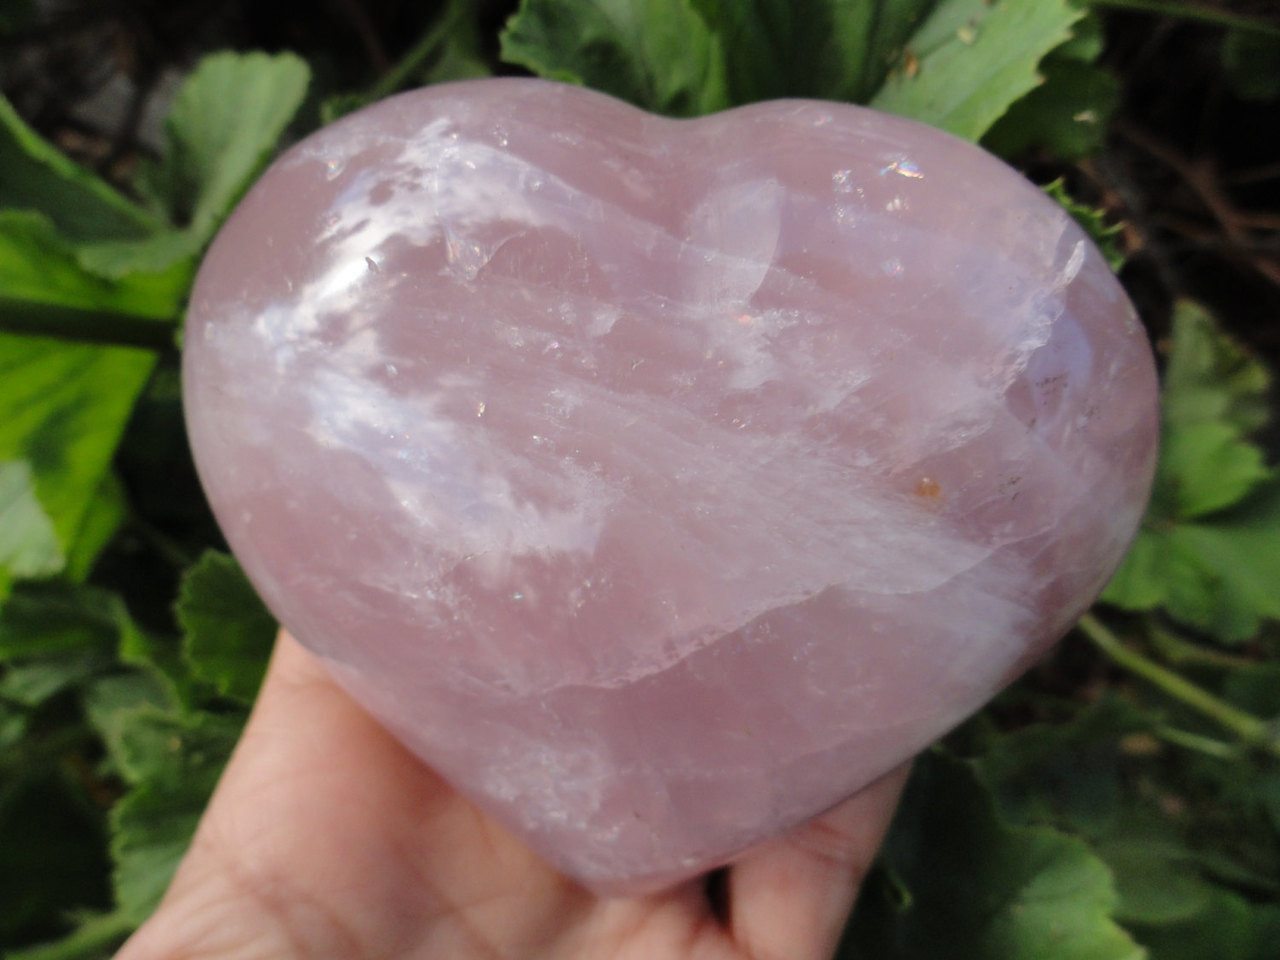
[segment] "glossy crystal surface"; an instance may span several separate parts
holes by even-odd
[[[488,80],[431,88],[385,101],[313,135],[272,166],[220,233],[199,275],[186,331],[185,386],[192,443],[212,505],[234,550],[272,610],[410,748],[565,871],[601,890],[642,890],[704,870],[847,797],[952,727],[1045,650],[1091,602],[1121,557],[1142,513],[1156,450],[1156,381],[1148,344],[1118,283],[1078,226],[1035,187],[983,151],[932,129],[851,106],[799,101],[765,103],[694,121],[662,120],[590,91],[529,80]]]

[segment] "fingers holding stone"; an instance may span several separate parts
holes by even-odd
[[[827,960],[833,953],[862,882],[887,831],[910,768],[905,764],[814,820],[751,851],[728,871],[728,923],[732,937],[748,956],[764,960]]]

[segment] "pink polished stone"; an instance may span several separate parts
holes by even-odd
[[[526,80],[491,80],[436,87],[393,98],[317,133],[276,162],[223,229],[200,272],[186,332],[186,400],[194,451],[214,509],[233,548],[275,614],[411,749],[563,870],[602,891],[637,891],[685,878],[822,811],[895,766],[975,710],[1062,634],[1100,591],[1136,529],[1151,479],[1156,443],[1156,381],[1149,347],[1121,288],[1082,231],[1035,187],[983,151],[930,128],[851,106],[801,101],[764,103],[695,121],[663,120],[583,89]]]

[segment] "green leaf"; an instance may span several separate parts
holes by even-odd
[[[245,718],[244,714],[174,713],[153,705],[160,691],[137,678],[99,681],[89,698],[90,715],[104,735],[111,764],[130,784],[129,792],[111,809],[111,852],[115,863],[114,882],[118,911],[136,925],[155,908],[190,840],[204,808],[237,739]]]
[[[1096,13],[1088,12],[1072,27],[1072,37],[1052,51],[1050,56],[1056,59],[1065,59],[1088,63],[1094,62],[1104,51],[1106,39],[1102,20]]]
[[[993,794],[1002,815],[1016,822],[1047,824],[1091,837],[1110,832],[1122,808],[1122,759],[1118,748],[1120,739],[1130,733],[1148,730],[1152,723],[1135,708],[1112,696],[1075,713],[1067,722],[1032,724],[994,738],[975,762],[976,771]]]
[[[863,101],[940,127],[974,140],[982,135],[1007,108],[1041,81],[1034,69],[1043,55],[1070,37],[1070,26],[1083,15],[1065,0],[1029,3],[1024,0],[903,0],[829,0],[801,6],[779,0],[603,0],[524,0],[502,34],[502,58],[545,77],[590,86],[657,112],[685,116],[711,112],[735,104],[782,96],[804,96]],[[893,63],[900,68],[884,80]]]
[[[1276,943],[1280,943],[1280,906],[1253,904],[1236,894],[1222,889],[1213,890],[1202,909],[1178,922],[1159,924],[1133,924],[1132,928],[1137,938],[1149,949],[1150,960],[1203,960],[1208,957],[1230,958],[1234,960],[1275,960]]]
[[[482,55],[478,34],[474,38],[469,34],[459,31],[446,42],[435,61],[422,75],[423,84],[433,84],[480,78],[493,75],[487,60]]]
[[[1273,769],[1258,780],[1257,785],[1257,792],[1263,807],[1271,822],[1274,831],[1280,836],[1280,770]]]
[[[370,93],[367,100],[377,100],[398,90],[414,79],[423,84],[447,82],[491,75],[493,71],[489,64],[480,22],[483,11],[470,0],[446,0],[440,13],[426,33],[392,70],[382,77]]]
[[[121,662],[144,671],[154,679],[165,692],[166,698],[185,707],[195,707],[201,693],[199,685],[195,683],[181,657],[180,647],[174,638],[142,630],[134,623],[121,634],[119,657]]]
[[[208,692],[192,674],[183,658],[179,639],[166,633],[143,629],[130,615],[121,598],[114,597],[113,615],[118,637],[117,655],[120,662],[143,671],[161,690],[166,702],[185,708],[197,708]]]
[[[1107,215],[1105,210],[1093,208],[1075,201],[1067,191],[1063,180],[1060,178],[1044,186],[1044,190],[1069,213],[1097,245],[1112,269],[1118,271],[1126,259],[1119,245],[1120,236],[1124,229],[1123,224],[1107,222]]]
[[[4,756],[5,751],[16,743],[25,735],[27,728],[28,714],[26,710],[14,705],[0,703],[0,757]]]
[[[1265,102],[1280,98],[1280,37],[1242,29],[1232,29],[1225,32],[1222,45],[1222,60],[1225,74],[1232,91],[1243,100]]]
[[[158,189],[174,222],[186,226],[196,247],[210,237],[269,159],[304,98],[311,76],[306,63],[295,55],[221,52],[204,58],[179,90],[166,122],[167,140],[162,163],[155,176],[154,188]],[[161,254],[172,255],[170,244],[183,241],[158,240]]]
[[[1180,834],[1179,821],[1162,810],[1150,797],[1180,796],[1190,787],[1183,754],[1164,758],[1157,752],[1135,758],[1126,755],[1119,741],[1123,732],[1143,729],[1137,711],[1113,700],[1104,709],[1090,708],[1077,721],[1048,729],[1026,728],[1000,738],[983,759],[984,779],[1014,770],[1013,778],[997,785],[1006,797],[1013,786],[1019,812],[1048,810],[1052,822],[1086,840],[1094,854],[1105,863],[1114,878],[1119,898],[1112,917],[1131,931],[1183,923],[1199,916],[1220,892],[1210,876],[1229,871],[1235,880],[1249,877],[1248,870],[1217,849],[1205,851],[1192,848]],[[1201,841],[1222,842],[1216,831],[1205,830],[1210,817],[1202,811]],[[1239,816],[1244,809],[1236,799],[1221,800],[1231,816]],[[1075,765],[1084,784],[1069,779]],[[1052,799],[1065,795],[1073,802],[1062,805]],[[1221,865],[1218,871],[1207,869],[1209,860]],[[1062,746],[1061,755],[1055,754],[1054,746]],[[1225,768],[1239,765],[1218,761]],[[1119,723],[1107,733],[1111,720]],[[1249,771],[1238,771],[1247,780]]]
[[[62,550],[52,523],[37,499],[29,464],[21,461],[0,461],[0,600],[7,592],[9,584],[15,579],[44,577],[57,573],[64,565]]]
[[[1164,441],[1152,503],[1134,546],[1102,596],[1104,600],[1129,610],[1166,609],[1172,616],[1228,643],[1251,638],[1264,618],[1280,618],[1280,506],[1280,478],[1263,464],[1261,451],[1246,439],[1246,434],[1267,422],[1265,395],[1269,382],[1268,371],[1216,328],[1208,314],[1192,303],[1181,303],[1175,311],[1163,396]]]
[[[1106,866],[1080,841],[1047,827],[1010,826],[1000,819],[990,795],[967,766],[935,751],[920,758],[882,853],[880,880],[867,886],[852,919],[845,957],[864,960],[954,957],[977,960],[1140,960],[1143,951],[1110,919],[1118,899]]]
[[[1199,872],[1219,885],[1280,903],[1280,823],[1276,818],[1277,789],[1280,767],[1258,755],[1212,756],[1183,750],[1176,758],[1177,764],[1162,763],[1161,783],[1146,782],[1136,786],[1149,795],[1179,797],[1179,804],[1169,821],[1177,825],[1187,846],[1193,850]],[[1276,717],[1280,712],[1280,663],[1273,661],[1220,670],[1225,680],[1221,691],[1228,702],[1262,716]],[[1196,722],[1183,714],[1187,725]]]
[[[1201,521],[1148,526],[1140,533],[1139,541],[1103,595],[1103,599],[1127,609],[1150,609],[1162,605],[1176,618],[1227,642],[1241,642],[1255,635],[1263,618],[1280,618],[1280,548],[1280,482],[1271,482],[1242,504]]]
[[[1165,422],[1176,429],[1194,424],[1224,422],[1245,433],[1260,429],[1269,419],[1267,397],[1271,377],[1265,366],[1219,329],[1212,316],[1202,306],[1190,301],[1182,301],[1175,307],[1162,398],[1162,414]]]
[[[131,241],[127,240],[105,241],[83,245],[77,250],[77,262],[85,270],[96,276],[110,280],[127,280],[138,274],[164,274],[174,277],[174,287],[184,293],[194,275],[197,257],[207,237],[190,229],[182,230],[168,229],[141,240]]]
[[[67,558],[64,575],[78,582],[85,579],[102,551],[114,536],[126,518],[128,511],[128,505],[123,487],[118,478],[109,470],[87,507],[76,539]]]
[[[1165,568],[1169,558],[1165,555],[1160,528],[1143,527],[1138,533],[1126,556],[1101,595],[1101,601],[1132,611],[1154,610],[1163,603],[1168,593],[1169,585],[1165,578]]]
[[[1167,430],[1161,452],[1160,481],[1163,487],[1162,495],[1172,499],[1172,510],[1177,517],[1187,519],[1201,517],[1237,503],[1273,475],[1265,465],[1261,449],[1241,438],[1237,427],[1223,421],[1191,424]]]
[[[196,826],[238,736],[244,717],[202,713],[175,715],[142,706],[130,713],[115,748],[117,764],[134,785],[112,810],[110,818],[112,830],[111,852],[115,863],[114,880],[118,910],[138,924],[154,910],[188,846]]]
[[[1109,120],[1120,101],[1120,82],[1111,72],[1084,60],[1060,55],[1055,50],[1040,65],[1046,82],[1014,103],[982,139],[985,147],[1007,158],[1021,157],[1033,149],[1042,149],[1059,160],[1077,160],[1094,153],[1101,147]]]
[[[420,82],[424,84],[440,83],[488,76],[493,72],[484,51],[485,43],[480,20],[483,11],[470,0],[447,0],[438,20],[415,51],[411,52],[400,65],[400,69],[414,65]]]
[[[102,657],[82,654],[52,658],[45,658],[28,663],[8,665],[0,676],[0,698],[30,708],[37,707],[59,693],[85,681],[101,669],[108,661]]]
[[[222,694],[247,703],[252,702],[261,683],[277,629],[276,623],[233,558],[223,553],[208,550],[183,577],[176,608],[178,619],[184,631],[183,653],[195,676],[211,684]]]
[[[415,45],[365,93],[340,93],[327,98],[320,103],[320,116],[323,124],[327,124],[370,103],[395,93],[414,81],[423,85],[489,76],[492,72],[485,54],[479,19],[482,10],[469,0],[447,0],[439,14]]]
[[[103,338],[109,338],[114,317],[171,320],[177,315],[190,277],[190,269],[135,273],[113,281],[87,270],[80,260],[84,249],[69,242],[41,212],[0,211],[0,305],[4,310],[0,328],[39,331],[41,318],[73,311],[100,316]]]
[[[1017,819],[1049,823],[1082,838],[1113,873],[1119,898],[1113,917],[1124,926],[1181,923],[1204,910],[1215,893],[1214,881],[1256,887],[1256,870],[1267,870],[1257,857],[1240,860],[1237,842],[1252,853],[1266,849],[1256,825],[1265,801],[1253,787],[1260,779],[1248,758],[1222,759],[1167,746],[1147,732],[1161,733],[1169,718],[1151,715],[1111,693],[1103,700],[1055,724],[1040,723],[988,737],[976,765],[983,779],[992,787],[1001,809]],[[1280,689],[1274,672],[1261,671],[1251,679],[1250,695],[1232,698],[1239,706],[1266,714],[1269,709],[1280,710]],[[1215,824],[1218,815],[1232,822],[1229,830]],[[1182,721],[1195,725],[1195,716],[1183,716]],[[1141,733],[1146,745],[1135,745]]]
[[[140,273],[161,273],[179,278],[179,288],[184,292],[192,277],[198,254],[273,154],[279,139],[301,105],[311,77],[306,63],[292,54],[235,53],[224,52],[206,57],[181,86],[166,122],[167,136],[162,163],[146,169],[141,186],[157,199],[177,226],[162,230],[140,239],[108,239],[79,248],[77,262],[86,270],[105,279],[124,280]]]
[[[1059,159],[1078,159],[1099,149],[1108,120],[1119,102],[1119,82],[1111,73],[1095,64],[1105,45],[1101,20],[1095,13],[1089,13],[1074,25],[1072,38],[1051,51],[1040,65],[1046,82],[1017,101],[983,138],[985,147],[1007,157],[1017,157],[1034,148],[1044,149]]]
[[[327,97],[320,103],[319,110],[321,124],[326,126],[351,113],[362,108],[370,102],[368,96],[362,93],[341,92]]]
[[[145,784],[132,790],[113,807],[111,821],[113,832],[111,851],[116,864],[114,879],[121,912],[135,924],[141,924],[156,908],[192,838],[204,807],[215,786],[219,768],[194,770],[184,786],[171,783],[165,785]]]
[[[130,779],[120,765],[121,760],[129,758],[123,742],[135,720],[135,716],[141,708],[170,712],[177,706],[169,689],[150,672],[128,671],[95,676],[86,686],[82,697],[86,716],[90,724],[102,738],[107,750],[106,765],[109,771],[124,779]]]
[[[902,63],[890,74],[885,86],[871,99],[871,106],[928,123],[970,140],[979,139],[1012,104],[1042,82],[1036,67],[1047,53],[1071,37],[1071,27],[1084,14],[1066,0],[944,0],[908,42]]]
[[[727,55],[727,75],[731,101],[736,104],[783,97],[807,97],[864,102],[881,87],[891,65],[897,62],[909,37],[938,4],[938,0],[825,0],[798,5],[789,0],[694,0],[694,4],[721,40]]]
[[[101,960],[114,955],[116,949],[136,927],[136,923],[117,911],[86,914],[77,911],[80,921],[74,931],[59,940],[21,949],[6,952],[4,960]]]
[[[545,78],[589,86],[655,112],[681,116],[705,114],[730,106],[725,75],[725,53],[722,43],[687,0],[523,0],[501,33],[501,56],[506,62],[520,65]]]
[[[34,937],[54,935],[64,924],[65,914],[72,909],[105,906],[109,892],[102,819],[70,777],[55,769],[0,785],[0,910],[0,944],[29,941]]]
[[[1255,714],[1270,717],[1280,717],[1280,662],[1259,662],[1233,669],[1226,677],[1223,684],[1223,692],[1226,698],[1238,706]],[[1280,769],[1275,773],[1280,778]]]
[[[24,461],[30,464],[36,497],[51,523],[64,557],[73,552],[87,519],[101,523],[90,509],[101,488],[132,407],[156,361],[151,353],[139,350],[70,344],[53,340],[0,334],[0,461]],[[88,533],[100,540],[100,532],[95,525]],[[78,556],[78,566],[86,562]]]
[[[1107,838],[1094,846],[1095,853],[1108,865],[1114,876],[1120,900],[1115,912],[1116,919],[1125,924],[1168,924],[1192,917],[1207,907],[1215,888],[1203,878],[1197,868],[1194,854],[1182,843],[1166,835],[1144,835],[1136,831],[1126,835]]]
[[[80,586],[60,582],[20,584],[0,609],[0,662],[48,656],[92,654],[109,655],[114,653],[118,644],[119,624],[115,608],[120,598],[96,587]]]
[[[102,180],[75,163],[33,131],[18,115],[9,102],[0,95],[0,168],[5,174],[0,180],[0,207],[39,211],[52,220],[58,229],[74,240],[95,240],[141,237],[159,228],[160,224],[143,208],[129,201]]]

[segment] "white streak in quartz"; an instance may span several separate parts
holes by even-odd
[[[784,527],[802,553],[762,594],[724,596],[722,613],[703,612],[710,625],[655,652],[652,642],[640,645],[640,655],[580,681],[603,687],[626,685],[670,667],[714,639],[734,631],[772,609],[796,603],[833,585],[825,575],[831,568],[855,571],[838,586],[857,593],[908,594],[934,590],[983,563],[1001,543],[976,544],[948,535],[945,524],[908,504],[865,493],[847,468],[725,430],[713,445],[705,442],[698,419],[677,404],[623,403],[615,393],[581,382],[576,386],[577,402],[628,436],[637,459],[617,468],[631,486],[662,465],[647,454],[660,449],[716,497],[688,504],[704,532],[683,551],[691,570],[715,563],[726,582],[750,582],[756,557]],[[484,434],[464,437],[440,411],[450,390],[469,396],[485,394],[482,384],[465,379],[439,383],[436,396],[418,394],[410,403],[364,378],[377,353],[367,332],[325,351],[321,366],[306,383],[313,424],[308,429],[324,447],[361,451],[386,483],[389,495],[382,509],[397,509],[408,527],[428,531],[445,571],[468,557],[485,583],[509,579],[524,557],[577,553],[586,571],[610,510],[624,494],[586,471],[561,463],[545,482],[565,490],[573,510],[539,510],[512,490],[505,477],[544,469],[509,450],[477,442]],[[652,522],[633,545],[634,553],[659,565],[673,542],[688,541],[688,513],[683,511],[668,522]],[[541,679],[521,663],[494,663],[503,684],[527,691],[563,683],[559,670]],[[1001,584],[1018,583],[1025,572],[1002,565],[985,572],[993,595]],[[278,343],[243,343],[245,364],[254,356],[288,357]],[[417,593],[448,596],[444,585],[416,573]],[[786,494],[797,488],[821,490],[799,512]],[[292,312],[309,330],[322,310],[315,306]],[[965,408],[989,395],[976,387]],[[749,526],[730,523],[729,517],[753,517]],[[408,593],[407,584],[385,584]]]
[[[511,573],[502,564],[540,555],[579,554],[589,560],[613,497],[588,471],[563,467],[545,479],[562,487],[571,509],[540,509],[518,495],[506,478],[514,469],[537,470],[537,465],[495,445],[477,449],[463,440],[458,425],[440,413],[450,391],[474,396],[477,382],[462,377],[440,383],[436,395],[416,395],[411,403],[361,379],[368,355],[360,349],[349,355],[345,348],[334,353],[331,369],[318,370],[308,391],[313,419],[308,431],[325,447],[359,450],[379,471],[405,523],[441,544],[454,558],[482,555],[494,559],[482,567],[493,582]]]
[[[889,594],[911,594],[935,589],[984,561],[999,544],[978,545],[948,536],[944,523],[903,503],[861,493],[845,467],[782,451],[726,430],[713,445],[693,439],[699,424],[687,411],[674,405],[620,404],[612,393],[582,382],[577,389],[598,418],[626,427],[637,458],[618,470],[630,483],[660,467],[646,452],[661,449],[699,479],[701,489],[717,490],[716,499],[685,505],[704,510],[705,540],[694,541],[684,551],[691,568],[717,563],[727,582],[749,580],[755,556],[785,527],[794,544],[804,546],[801,560],[782,572],[765,595],[732,598],[706,631],[687,636],[655,658],[651,652],[616,673],[592,677],[590,682],[602,686],[624,684],[666,668],[715,637],[733,631],[771,609],[799,601],[829,586],[824,572],[834,568],[857,572],[839,584],[849,590]],[[310,431],[326,446],[362,451],[378,468],[406,524],[429,530],[437,549],[455,563],[470,555],[484,558],[477,566],[488,583],[508,578],[523,557],[577,552],[586,566],[611,506],[623,495],[587,472],[562,465],[547,481],[566,488],[576,510],[539,510],[521,499],[503,478],[520,471],[538,470],[537,464],[500,447],[478,444],[474,434],[465,441],[439,410],[442,400],[418,395],[411,404],[359,379],[368,362],[367,350],[339,348],[326,356],[333,368],[314,375],[308,391],[314,420]],[[658,564],[673,542],[687,538],[683,511],[669,523],[654,522],[632,549]],[[785,494],[796,487],[822,490],[798,512]],[[993,568],[989,573],[993,587],[1019,580],[1019,570]],[[718,517],[752,516],[754,524],[736,530]],[[474,384],[463,382],[440,386],[470,394],[479,392]],[[537,685],[537,679],[524,674],[522,685]],[[404,449],[414,450],[410,460],[397,455]]]
[[[376,183],[359,178],[343,191],[332,212],[337,219],[327,236],[343,238],[333,255],[335,264],[347,260],[352,266],[336,272],[335,286],[358,278],[362,256],[395,238],[422,246],[443,233],[450,263],[464,280],[473,280],[501,245],[525,230],[548,226],[571,230],[568,216],[580,217],[584,202],[599,204],[599,198],[587,198],[556,178],[548,178],[560,192],[559,198],[548,192],[536,208],[521,195],[476,185],[501,182],[494,168],[517,166],[505,178],[530,174],[523,160],[486,145],[453,139],[447,126],[435,123],[401,147],[388,166],[403,183],[376,207],[368,197]],[[679,261],[691,285],[681,303],[709,305],[692,311],[684,310],[681,318],[710,324],[713,344],[729,351],[737,367],[731,386],[748,391],[772,378],[776,369],[766,354],[768,321],[745,324],[749,331],[726,331],[725,319],[741,317],[770,270],[781,270],[773,260],[780,233],[781,186],[769,180],[722,188],[691,215],[688,238],[681,241]],[[609,229],[621,227],[676,239],[661,229],[609,206]],[[507,228],[483,242],[474,238],[475,228],[496,221],[520,224],[519,229]],[[421,196],[414,188],[424,177],[435,219],[421,218]],[[831,408],[831,396],[814,398],[817,408]],[[1003,367],[1011,378],[1020,371],[1017,363]],[[546,216],[549,209],[560,209],[566,218]],[[476,177],[460,174],[459,164],[477,173]]]
[[[592,311],[591,320],[587,327],[589,334],[594,337],[601,337],[607,335],[622,315],[622,311],[614,305],[608,304],[596,304]]]
[[[370,390],[362,379],[379,352],[357,340],[329,352],[326,361],[336,372],[312,378],[313,431],[326,445],[370,450],[408,524],[430,530],[453,557],[486,556],[484,580],[492,583],[511,574],[500,559],[561,552],[589,553],[600,536],[601,520],[619,493],[606,496],[598,480],[583,471],[554,478],[583,506],[573,511],[534,511],[499,480],[513,470],[501,449],[460,457],[457,451],[477,448],[441,426],[432,398],[419,398],[411,407],[386,391]],[[705,262],[699,251],[730,247],[723,278],[715,289],[695,288],[685,302],[711,302],[712,308],[682,315],[710,327],[710,344],[731,356],[736,367],[728,382],[735,389],[752,390],[775,374],[770,346],[775,335],[795,321],[778,311],[736,316],[764,281],[778,243],[781,197],[777,184],[765,182],[720,199],[746,211],[728,220],[695,211],[689,240],[680,249],[697,253],[692,262]],[[813,570],[857,566],[880,580],[844,583],[846,588],[903,594],[933,589],[981,562],[996,545],[974,545],[941,537],[935,524],[917,525],[913,510],[900,517],[895,503],[841,498],[837,503],[814,501],[815,524],[806,536]],[[273,329],[287,311],[292,340],[312,334],[322,313],[351,309],[363,272],[341,264],[364,264],[357,256],[406,235],[419,245],[436,233],[434,224],[423,224],[409,194],[393,193],[375,217],[368,195],[376,184],[358,182],[344,191],[344,205],[328,233],[337,269],[297,293],[295,302],[274,312]],[[804,565],[748,607],[737,606],[737,622],[720,618],[713,629],[671,647],[663,657],[594,680],[603,685],[627,683],[679,661],[710,635],[731,631],[771,609],[798,601],[828,586]],[[974,427],[971,411],[986,408],[993,386],[963,377],[964,367],[933,372],[940,382],[952,381],[951,419],[920,439],[936,451],[966,441],[987,427]],[[783,486],[761,475],[752,485],[756,503],[725,503],[717,514],[758,517],[765,532],[782,521],[769,522],[771,507],[798,476],[788,463],[782,471]],[[513,217],[513,207],[497,194],[432,191],[445,224],[457,204],[482,225],[484,211],[501,209],[504,219]],[[717,445],[718,458],[695,469],[704,478],[721,474],[726,487],[742,461],[759,457],[727,438]],[[409,156],[408,175],[438,174],[430,158],[434,149],[458,154],[458,144],[437,138],[418,142],[396,161],[396,169]],[[1031,352],[1043,345],[1053,316],[1031,311],[1032,331],[1016,347],[1023,359],[1002,358],[999,370],[1020,372]],[[641,450],[663,449],[697,464],[703,445],[681,454],[677,431],[635,441]],[[638,408],[617,413],[613,420],[634,434],[636,423],[663,423],[669,411]],[[410,445],[417,451],[413,462],[382,460],[397,446]],[[466,151],[477,167],[504,154]],[[600,416],[611,396],[598,392],[588,401]],[[729,553],[744,557],[767,544],[731,546]],[[895,530],[894,536],[882,545],[869,538],[877,530]],[[837,491],[843,484],[834,477],[818,483]],[[288,356],[278,341],[270,345],[278,360]],[[483,395],[483,385],[466,384],[468,393]],[[992,573],[993,581],[1017,574],[1003,570]],[[911,575],[896,583],[890,578],[903,570]],[[917,531],[919,540],[909,539],[903,531]],[[1008,305],[1015,316],[1029,311]],[[431,490],[430,500],[413,492]]]
[[[782,211],[787,194],[775,179],[731,182],[716,187],[689,216],[679,262],[686,286],[685,300],[692,304],[710,304],[713,310],[733,314],[744,311],[774,265],[781,232]]]

